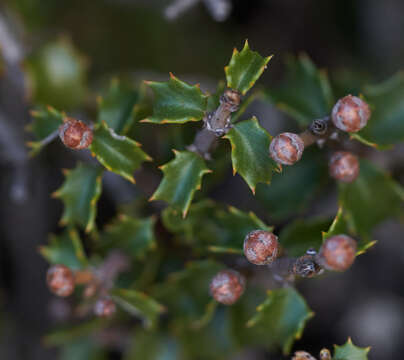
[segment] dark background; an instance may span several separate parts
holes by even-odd
[[[365,81],[375,82],[385,79],[403,67],[404,2],[400,0],[327,1],[293,0],[236,0],[232,2],[232,11],[223,22],[216,21],[203,3],[199,2],[173,20],[169,20],[163,15],[169,1],[137,0],[3,0],[0,9],[0,43],[5,54],[14,45],[2,42],[6,25],[16,32],[18,45],[27,57],[48,42],[65,35],[84,56],[88,64],[88,82],[95,93],[103,80],[117,74],[130,74],[135,79],[164,79],[169,71],[184,79],[202,83],[202,87],[212,89],[216,81],[223,78],[223,67],[228,62],[233,46],[240,48],[247,37],[252,48],[265,55],[275,54],[259,83],[271,87],[282,77],[284,55],[306,52],[320,68],[327,68],[330,76],[336,83],[344,77],[359,77]],[[52,350],[45,350],[40,343],[41,336],[54,325],[57,310],[45,285],[46,264],[38,254],[37,247],[46,242],[48,233],[56,231],[62,208],[60,201],[51,199],[50,195],[62,182],[61,167],[72,167],[76,159],[56,144],[35,159],[28,159],[24,144],[28,137],[23,128],[29,121],[27,96],[20,64],[11,63],[9,72],[0,79],[0,158],[1,164],[0,269],[1,281],[0,304],[3,310],[0,314],[0,359],[55,359],[58,355]],[[293,347],[317,353],[321,348],[344,343],[349,335],[360,346],[372,345],[370,359],[400,359],[404,349],[403,337],[404,297],[402,277],[404,260],[403,225],[390,221],[379,226],[374,235],[379,243],[364,256],[360,256],[352,269],[342,275],[338,274],[302,282],[298,286],[316,315],[308,324],[301,339]],[[105,191],[100,201],[99,222],[103,223],[114,212],[115,204],[128,200],[140,190],[149,196],[157,184],[141,178],[136,191],[112,176],[104,185]],[[258,209],[247,188],[239,177],[232,177],[230,173],[209,196],[247,210],[254,209],[265,219],[269,215]],[[399,146],[373,158],[391,173],[400,183],[404,185],[404,148]],[[288,126],[288,120],[268,104],[256,103],[252,109],[273,134]],[[326,196],[313,202],[309,210],[314,214],[335,214],[337,201],[335,193],[331,190]],[[258,358],[257,354],[245,353],[239,359]],[[265,354],[262,359],[277,359],[278,355]],[[144,145],[145,149],[153,149],[151,139]],[[81,109],[72,107],[70,111],[80,113]]]

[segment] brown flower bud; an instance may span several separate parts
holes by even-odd
[[[210,286],[210,292],[214,299],[219,302],[226,305],[231,305],[235,303],[243,293],[245,289],[245,278],[241,274],[236,271],[232,270],[224,270],[216,274],[211,281]]]
[[[306,278],[311,278],[317,275],[320,275],[323,271],[323,270],[319,264],[315,261],[315,257],[311,255],[306,254],[296,259],[296,260],[293,264],[291,273],[292,272],[295,276],[296,275]]]
[[[48,269],[47,274],[47,282],[48,286],[52,293],[58,296],[62,297],[66,297],[72,294],[74,290],[75,286],[74,275],[72,271],[67,267],[63,265],[53,265]]]
[[[89,126],[81,121],[70,118],[65,118],[63,124],[59,128],[59,136],[64,145],[72,149],[78,150],[87,148],[91,145],[93,138],[93,133]]]
[[[329,170],[330,176],[334,178],[339,181],[349,183],[354,181],[358,176],[360,167],[358,158],[353,154],[349,152],[342,151],[338,151],[332,155],[329,164]]]
[[[321,266],[329,270],[334,271],[344,271],[348,269],[353,263],[355,259],[356,255],[356,247],[357,249],[356,241],[350,237],[346,235],[336,235],[327,239],[323,244],[320,250],[318,258]]]
[[[296,134],[288,132],[286,132],[278,135],[271,141],[269,149],[270,156],[278,163],[285,165],[292,165],[296,162],[300,160],[304,150],[304,143],[300,136]]]
[[[293,360],[316,360],[310,353],[303,351],[296,351],[292,359]]]
[[[357,132],[366,126],[371,114],[368,104],[361,99],[355,96],[349,95],[338,100],[338,102],[334,105],[331,116],[334,124],[337,128],[343,131],[350,132]]]
[[[320,352],[320,360],[330,360],[332,359],[331,354],[329,350],[325,348],[323,348]]]
[[[227,89],[222,96],[220,100],[220,101],[228,111],[233,112],[237,111],[241,101],[241,96],[239,92],[235,90],[229,89]]]
[[[109,317],[113,315],[116,311],[116,306],[114,302],[109,297],[105,297],[97,300],[94,306],[94,312],[96,316],[101,317]]]
[[[248,260],[252,263],[256,265],[264,265],[272,263],[276,258],[278,254],[278,245],[277,236],[270,232],[262,230],[255,230],[247,234],[244,241],[244,253]]]

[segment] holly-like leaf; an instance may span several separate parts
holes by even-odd
[[[101,193],[102,188],[101,183],[102,169],[92,166],[79,163],[75,169],[65,171],[65,180],[61,188],[56,191],[53,196],[61,199],[64,204],[64,211],[60,222],[63,225],[78,225],[84,227],[87,233],[93,229],[95,223],[96,211],[96,204]]]
[[[46,139],[54,134],[58,130],[59,126],[63,123],[64,113],[58,111],[52,107],[48,106],[49,107],[41,107],[38,109],[31,111],[31,115],[33,119],[32,123],[27,126],[27,130],[32,132],[37,140],[38,141],[34,141],[28,142],[28,146],[31,147],[31,155],[34,155],[40,152],[47,143]]]
[[[151,328],[155,326],[157,322],[158,318],[165,310],[165,308],[155,300],[147,295],[141,292],[129,289],[113,289],[109,292],[115,302],[119,305],[125,310],[134,315],[142,318],[146,327]]]
[[[75,229],[67,229],[60,235],[51,235],[49,245],[39,247],[39,251],[44,258],[51,264],[62,264],[70,268],[75,270],[84,268],[89,264],[79,235]]]
[[[86,88],[87,66],[87,62],[83,56],[77,52],[72,43],[65,38],[61,38],[60,40],[50,43],[33,54],[27,61],[26,65],[28,81],[28,85],[33,96],[34,102],[44,105],[51,104],[58,108],[71,108],[78,107],[86,98],[87,86]]]
[[[272,56],[264,58],[258,52],[252,51],[249,47],[248,41],[246,41],[241,53],[235,48],[228,66],[225,67],[225,70],[227,82],[227,86],[232,89],[237,90],[245,95],[249,89],[251,89],[262,74]]]
[[[90,148],[93,155],[97,157],[101,164],[109,170],[118,174],[135,184],[135,180],[133,176],[134,171],[138,169],[142,162],[153,160],[140,148],[140,144],[129,138],[124,136],[118,135],[103,122],[103,123],[97,125],[94,130],[94,138]]]
[[[369,142],[384,146],[398,143],[404,141],[404,104],[402,100],[404,96],[404,73],[400,72],[381,84],[364,87],[364,93],[366,100],[371,104],[372,113],[370,118],[366,127],[359,132],[360,136]]]
[[[303,158],[292,166],[284,166],[281,174],[275,174],[271,181],[271,185],[261,184],[257,186],[256,198],[272,218],[276,220],[284,220],[304,210],[315,196],[322,189],[329,178],[328,172],[327,163],[322,153],[312,148],[307,148],[304,153]]]
[[[289,256],[298,257],[304,255],[309,248],[313,248],[318,251],[322,243],[322,233],[329,228],[331,222],[329,219],[319,218],[314,218],[305,220],[301,219],[296,220],[283,228],[279,236],[280,243]]]
[[[258,306],[256,315],[248,321],[247,326],[252,333],[251,338],[257,337],[258,341],[264,337],[267,341],[263,345],[270,348],[276,346],[281,347],[284,354],[288,354],[295,340],[300,338],[306,323],[314,314],[310,310],[305,301],[296,290],[290,287],[269,291],[267,299],[262,304]]]
[[[136,219],[123,214],[118,219],[107,227],[101,237],[100,245],[104,248],[118,248],[124,250],[126,254],[137,259],[143,259],[147,251],[156,247],[156,241],[154,231],[155,218],[153,217],[142,219]]]
[[[181,216],[170,208],[166,208],[162,214],[163,223],[167,229],[175,234],[195,249],[206,249],[213,252],[242,254],[243,250],[243,243],[246,235],[249,231],[260,229],[272,232],[273,228],[265,224],[252,212],[247,213],[233,207],[226,207],[209,200],[204,200],[191,206],[189,213],[186,219],[182,219]]]
[[[287,72],[286,77],[281,86],[276,89],[272,89],[267,92],[268,99],[293,118],[303,127],[307,126],[315,119],[330,115],[331,110],[334,103],[334,99],[327,75],[324,71],[317,69],[307,55],[301,55],[297,58],[289,57],[286,62]]]
[[[194,327],[200,324],[206,313],[210,309],[212,299],[209,293],[209,285],[211,280],[224,266],[208,259],[204,261],[198,261],[187,264],[186,268],[178,272],[171,273],[165,281],[154,288],[153,295],[156,299],[167,306],[168,310],[168,314],[177,325]]]
[[[239,173],[244,179],[254,194],[257,183],[261,182],[269,184],[271,180],[273,172],[277,171],[278,166],[268,154],[271,137],[266,130],[260,126],[257,119],[254,117],[251,119],[235,124],[225,137],[230,141],[232,149],[233,174]]]
[[[351,338],[348,338],[347,342],[343,345],[340,346],[336,345],[334,347],[334,353],[333,360],[368,360],[368,356],[367,355],[370,350],[370,347],[365,348],[361,348],[354,345],[352,342]]]
[[[193,86],[181,81],[172,74],[170,72],[170,78],[168,82],[146,82],[152,89],[155,95],[155,99],[152,116],[141,121],[161,124],[168,123],[175,123],[179,124],[191,121],[198,121],[203,118],[207,107],[207,96],[203,94],[198,85]]]
[[[355,233],[362,237],[361,246],[369,246],[372,229],[379,223],[388,218],[401,215],[403,209],[404,189],[386,174],[369,162],[363,160],[360,164],[360,173],[357,179],[353,183],[347,184],[339,184],[339,201],[344,210],[348,224],[353,229]]]
[[[195,192],[201,188],[201,182],[203,175],[211,172],[202,157],[193,152],[187,151],[178,151],[174,150],[175,158],[168,163],[160,167],[164,174],[164,176],[160,184],[150,200],[162,200],[166,201],[180,211],[185,218]]]
[[[126,134],[128,131],[134,119],[135,107],[140,98],[139,93],[133,89],[121,83],[118,79],[113,79],[107,93],[99,101],[99,105],[98,122],[100,123],[105,122],[109,128],[113,129],[118,134]]]

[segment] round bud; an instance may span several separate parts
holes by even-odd
[[[216,274],[211,281],[210,286],[210,292],[214,299],[219,302],[226,305],[231,305],[235,303],[243,293],[245,289],[245,278],[241,274],[236,271],[232,270],[224,270]]]
[[[330,360],[332,359],[331,354],[329,350],[325,348],[323,348],[320,352],[320,360]]]
[[[336,271],[344,271],[348,269],[353,263],[355,259],[356,253],[356,241],[350,237],[346,235],[336,235],[327,239],[323,244],[320,250],[318,258],[321,265],[325,268],[329,270]]]
[[[338,100],[338,102],[334,105],[331,116],[334,124],[337,128],[343,131],[350,132],[357,132],[366,126],[371,114],[368,104],[358,97],[349,95]]]
[[[70,118],[66,118],[63,123],[59,128],[59,136],[64,145],[72,149],[78,150],[87,148],[91,145],[93,138],[93,133],[89,126],[81,121]]]
[[[286,132],[278,135],[271,141],[269,149],[270,156],[278,163],[285,165],[292,165],[296,162],[299,161],[303,153],[304,147],[304,143],[300,136],[293,133]]]
[[[109,317],[113,315],[116,311],[116,306],[114,302],[109,297],[105,297],[97,300],[94,306],[94,312],[96,316],[101,317]]]
[[[339,151],[333,154],[329,162],[329,170],[330,176],[342,182],[349,183],[354,181],[358,176],[360,167],[358,158],[353,153],[343,151]]]
[[[237,111],[241,101],[241,96],[239,92],[235,90],[229,89],[227,89],[222,96],[220,100],[220,102],[224,104],[228,111],[233,112]]]
[[[245,255],[250,262],[256,265],[264,265],[272,263],[276,258],[278,254],[278,246],[277,236],[270,232],[262,230],[255,230],[247,234],[245,238],[243,247]]]
[[[69,268],[63,265],[53,265],[48,269],[47,274],[47,282],[48,286],[52,293],[58,296],[62,297],[66,297],[72,294],[74,290],[75,286],[74,274]]]
[[[292,359],[293,360],[316,360],[310,353],[303,351],[296,351]]]
[[[320,275],[323,271],[323,270],[320,265],[316,262],[314,256],[310,255],[304,255],[298,258],[297,258],[292,267],[292,274],[300,276],[306,278],[311,278],[317,275]]]

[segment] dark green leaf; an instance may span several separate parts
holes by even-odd
[[[264,58],[257,52],[251,51],[247,40],[241,52],[240,52],[235,48],[228,66],[225,67],[225,70],[227,82],[227,86],[232,89],[240,91],[244,96],[250,88],[251,89],[262,74],[272,56]]]
[[[319,249],[322,243],[322,233],[329,228],[331,221],[328,219],[320,218],[304,219],[299,219],[292,222],[282,229],[279,238],[280,243],[289,256],[298,257],[304,255],[309,248]]]
[[[382,171],[367,161],[361,161],[360,166],[360,174],[355,182],[348,184],[339,184],[339,198],[340,204],[343,208],[346,215],[346,219],[349,225],[362,239],[361,246],[368,246],[370,240],[372,229],[379,223],[388,218],[402,214],[404,196],[404,192],[403,188]]]
[[[174,150],[175,158],[168,163],[160,167],[164,174],[162,181],[150,200],[164,200],[181,211],[183,217],[185,217],[195,192],[201,188],[201,182],[203,175],[212,172],[207,167],[205,162],[201,156],[193,152],[187,151],[178,151]]]
[[[184,123],[190,121],[198,121],[203,118],[207,107],[207,97],[200,90],[199,85],[192,86],[181,81],[172,74],[170,72],[170,78],[168,82],[146,82],[152,89],[155,95],[155,101],[152,116],[141,121],[163,124],[166,123]]]
[[[403,100],[404,94],[404,73],[400,72],[386,81],[378,85],[365,87],[364,92],[367,101],[371,104],[372,110],[372,114],[367,125],[359,134],[365,139],[373,143],[380,145],[389,145],[398,143],[404,141],[404,104]]]
[[[93,154],[108,170],[116,173],[128,180],[134,183],[135,181],[133,175],[134,171],[138,169],[143,161],[151,161],[151,158],[140,148],[140,144],[129,138],[124,136],[118,135],[111,129],[107,127],[106,123],[101,123],[94,128],[94,138],[90,148]]]
[[[238,172],[244,178],[254,194],[257,183],[261,182],[269,184],[272,177],[272,173],[278,170],[278,166],[268,154],[271,137],[266,130],[260,126],[257,119],[254,116],[253,118],[236,124],[225,137],[230,141],[232,149],[233,175]]]
[[[64,203],[64,211],[60,222],[64,225],[80,225],[88,232],[92,230],[94,226],[96,214],[96,204],[101,193],[102,188],[101,184],[102,170],[96,167],[79,163],[75,169],[65,171],[65,180],[62,186],[52,195],[61,199]]]
[[[289,353],[294,341],[301,337],[304,328],[307,321],[314,315],[311,311],[302,297],[292,288],[284,288],[275,290],[268,291],[268,297],[257,309],[257,314],[247,322],[247,326],[259,339],[265,336],[267,340],[265,344],[266,347],[280,346],[285,354]]]
[[[333,360],[367,360],[368,358],[367,354],[370,350],[370,347],[365,348],[361,348],[354,345],[352,342],[351,338],[348,338],[348,340],[345,344],[341,346],[335,345],[334,348],[334,353]]]
[[[35,103],[39,103],[43,105],[50,104],[58,108],[73,108],[78,106],[84,102],[86,98],[86,91],[87,63],[81,54],[80,55],[69,40],[63,38],[56,42],[50,43],[31,56],[28,60],[26,66],[28,78],[28,84],[33,95],[33,99]]]
[[[104,97],[100,98],[99,105],[98,122],[101,123],[105,121],[108,127],[113,129],[118,134],[126,134],[134,120],[134,116],[135,106],[139,100],[139,96],[138,92],[120,82],[115,78],[111,83],[108,91]]]
[[[165,209],[162,214],[162,219],[165,226],[168,230],[176,234],[195,249],[207,249],[213,252],[238,253],[242,253],[244,239],[247,233],[253,230],[260,229],[270,231],[274,228],[268,226],[264,223],[251,212],[246,213],[233,207],[225,207],[210,200],[204,200],[191,206],[189,213],[186,219],[182,219],[179,214],[169,208]]]
[[[287,73],[285,79],[280,87],[267,92],[268,98],[281,109],[297,121],[301,126],[306,127],[315,119],[330,115],[331,110],[334,103],[334,99],[327,75],[324,71],[318,70],[307,55],[302,55],[297,58],[289,57],[286,64],[287,68]]]
[[[144,258],[147,251],[156,247],[156,241],[154,231],[155,218],[152,217],[144,219],[136,219],[122,214],[115,222],[106,227],[105,232],[101,235],[101,239],[100,243],[103,248],[118,248],[123,250],[130,256],[136,258]]]
[[[39,250],[42,256],[51,264],[62,264],[74,270],[84,268],[86,267],[88,263],[79,234],[73,229],[67,229],[60,235],[51,235],[49,245],[41,246]]]
[[[210,112],[216,110],[217,108],[220,104],[220,98],[224,92],[225,90],[225,85],[224,81],[219,81],[216,91],[211,95],[208,96],[207,103],[207,107],[206,111]]]
[[[116,303],[124,309],[133,315],[138,316],[142,318],[146,327],[149,328],[154,327],[161,313],[165,311],[164,307],[152,298],[141,292],[129,289],[111,289],[110,294]]]

